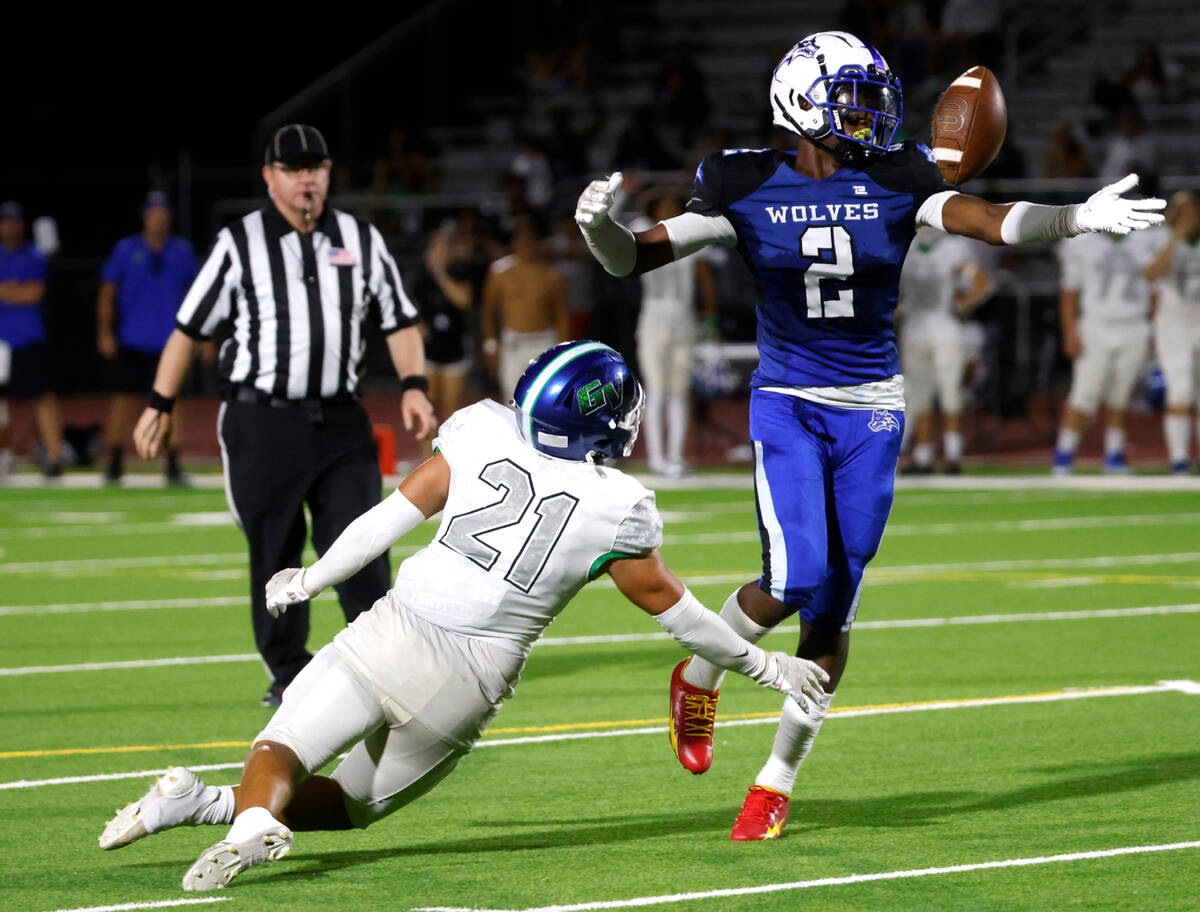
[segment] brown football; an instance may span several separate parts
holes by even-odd
[[[998,81],[990,69],[975,65],[953,81],[940,97],[934,108],[931,126],[932,150],[938,166],[947,182],[956,185],[962,184],[982,173],[994,159],[1003,145],[1007,128],[1006,102]]]

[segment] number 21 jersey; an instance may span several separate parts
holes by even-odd
[[[900,372],[893,318],[902,264],[917,227],[916,214],[929,195],[948,189],[925,147],[909,142],[860,168],[847,166],[818,181],[794,169],[795,154],[771,150],[727,150],[707,156],[698,169],[687,211],[705,215],[724,215],[734,227],[738,249],[755,276],[759,289],[757,341],[760,359],[752,387],[817,387],[850,386],[886,379]]]
[[[441,427],[434,445],[450,466],[450,486],[439,529],[432,543],[401,564],[392,595],[413,613],[440,627],[470,636],[507,640],[527,652],[569,600],[613,558],[643,556],[661,546],[662,527],[653,494],[633,478],[611,467],[553,458],[536,451],[520,436],[514,411],[488,399],[454,413]]]

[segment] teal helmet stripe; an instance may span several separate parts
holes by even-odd
[[[569,349],[554,358],[531,383],[523,402],[519,405],[525,439],[532,444],[535,440],[532,427],[531,410],[544,388],[561,369],[574,360],[584,354],[595,351],[612,349],[603,343],[593,342],[585,342]]]

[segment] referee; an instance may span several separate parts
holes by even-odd
[[[307,503],[313,519],[312,542],[321,554],[354,518],[379,502],[382,484],[370,422],[355,397],[365,344],[364,324],[369,318],[381,327],[401,384],[404,427],[423,439],[433,427],[417,311],[405,293],[395,263],[374,225],[326,206],[332,160],[322,134],[310,125],[288,125],[273,134],[261,173],[271,203],[223,229],[182,303],[159,361],[149,403],[133,432],[139,456],[153,458],[170,437],[172,405],[196,347],[224,324],[233,330],[219,354],[219,370],[228,390],[217,420],[229,507],[249,542],[252,617],[257,647],[273,679],[262,705],[279,705],[282,691],[308,662],[309,604],[273,620],[265,609],[265,583],[279,570],[300,565],[307,530],[303,507]],[[347,623],[369,608],[390,586],[390,569],[386,553],[336,588]]]

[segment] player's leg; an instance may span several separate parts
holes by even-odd
[[[934,451],[934,419],[933,408],[936,384],[933,362],[934,353],[928,339],[915,326],[908,329],[903,356],[906,412],[913,427],[912,465],[906,470],[913,474],[929,474],[933,471]]]
[[[1085,323],[1080,328],[1083,350],[1073,363],[1071,387],[1061,420],[1053,456],[1052,471],[1056,474],[1064,475],[1070,473],[1083,432],[1099,404],[1108,371],[1108,360],[1098,334]]]
[[[280,709],[254,741],[236,793],[236,811],[227,837],[205,850],[183,876],[183,889],[203,891],[221,888],[246,868],[283,857],[290,852],[295,827],[289,812],[308,828],[346,829],[347,814],[336,812],[337,791],[327,780],[300,792],[297,788],[299,780],[328,763],[347,744],[359,741],[386,724],[384,709],[367,680],[331,645],[325,646],[297,677],[284,696]]]
[[[963,442],[961,419],[963,401],[964,349],[958,323],[943,328],[934,347],[937,382],[937,393],[943,420],[943,447],[944,471],[950,474],[957,474],[961,469]]]
[[[777,838],[787,817],[788,803],[798,770],[808,754],[826,716],[848,660],[850,627],[857,612],[865,567],[877,551],[893,501],[894,471],[899,454],[903,416],[900,412],[872,412],[821,408],[822,425],[832,438],[832,477],[826,511],[828,559],[820,590],[800,606],[801,638],[797,654],[822,666],[831,676],[820,701],[785,700],[771,755],[757,777],[730,836],[737,841]]]
[[[313,544],[319,555],[323,554],[353,520],[380,502],[382,480],[368,415],[361,406],[354,404],[326,409],[327,430],[319,436],[318,455],[320,469],[307,494],[313,525]],[[389,558],[386,552],[335,587],[347,624],[372,607],[388,590],[391,579]]]
[[[661,330],[660,321],[643,311],[637,327],[637,352],[640,377],[646,397],[641,428],[641,435],[645,441],[649,471],[655,474],[665,474],[667,465],[664,449],[664,435],[668,373],[665,362],[665,345],[667,338]]]
[[[666,413],[667,439],[665,456],[669,475],[679,476],[685,473],[687,468],[684,458],[684,450],[689,420],[689,399],[692,357],[691,321],[678,329],[678,337],[672,341],[667,351],[667,390]]]
[[[753,642],[814,597],[825,575],[827,540],[825,509],[827,437],[812,406],[796,397],[753,390],[751,396],[750,429],[755,451],[755,494],[763,558],[763,574],[759,581],[746,584],[725,603],[720,616],[743,637]],[[712,736],[717,697],[724,670],[695,655],[677,667],[672,675],[670,737],[678,759],[690,772],[703,773],[712,759]]]
[[[1126,412],[1134,391],[1141,377],[1148,353],[1149,324],[1144,322],[1138,325],[1114,327],[1111,342],[1111,368],[1106,400],[1106,427],[1104,443],[1104,471],[1113,474],[1125,474],[1133,471],[1125,456],[1126,430]]]
[[[1193,343],[1190,328],[1177,321],[1160,317],[1155,326],[1155,346],[1166,389],[1166,408],[1163,420],[1163,428],[1170,469],[1175,474],[1185,474],[1188,469],[1191,429],[1191,412],[1197,386],[1200,381],[1200,368],[1193,370]]]
[[[263,705],[279,705],[279,695],[312,657],[306,648],[311,610],[307,602],[296,604],[278,618],[272,618],[265,606],[265,585],[278,570],[301,566],[306,527],[302,503],[312,466],[307,420],[299,410],[277,409],[254,403],[228,402],[222,405],[217,422],[229,507],[249,544],[251,613],[256,645],[273,679]],[[265,472],[263,460],[269,453],[270,464]]]

